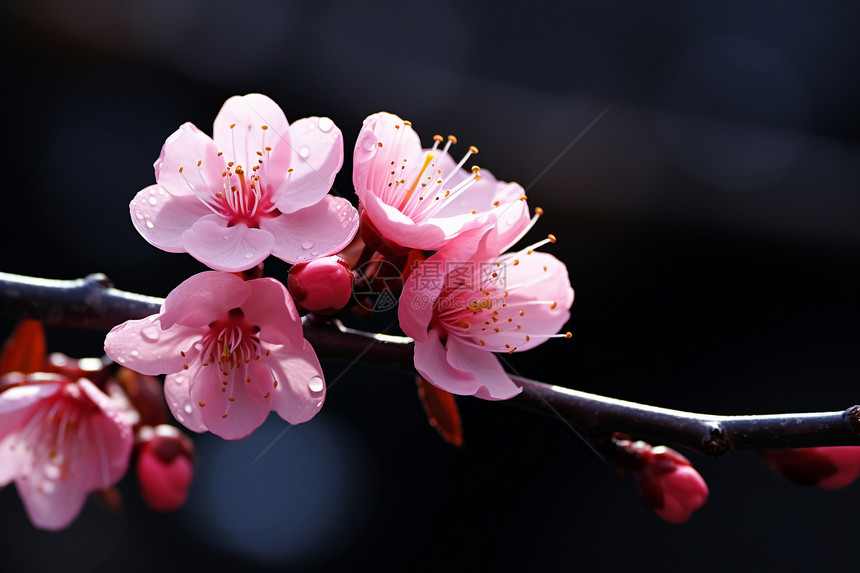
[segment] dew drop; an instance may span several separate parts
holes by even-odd
[[[315,257],[318,256],[319,253],[314,251],[310,254]]]
[[[365,151],[374,151],[376,147],[376,141],[374,141],[375,138],[369,135],[363,139],[362,145]]]
[[[323,132],[329,132],[333,128],[334,124],[330,118],[326,117],[320,117],[318,123],[319,129]]]
[[[199,351],[200,351],[203,349],[203,345],[201,342],[197,342],[194,344],[194,348]]]
[[[299,150],[299,154],[303,159],[307,159],[309,157],[310,151],[309,147],[307,146],[302,146]]]
[[[136,217],[138,220],[142,220],[144,219],[144,215],[140,211],[136,211]]]
[[[154,228],[154,224],[151,221],[147,220],[146,223],[146,227],[150,229]]]
[[[160,335],[160,330],[156,325],[151,325],[142,329],[141,334],[144,339],[151,342],[155,342],[159,339]]]
[[[190,404],[186,404],[184,408],[185,413],[190,415],[191,413],[192,415],[192,408]]]
[[[254,253],[250,252],[246,252],[248,253],[245,253],[244,258],[248,259],[252,259],[254,257]]]
[[[148,200],[150,204],[154,206],[157,205],[157,201],[156,197],[152,196]]]
[[[309,384],[309,389],[313,392],[321,392],[324,387],[324,382],[319,376],[315,376],[310,379]]]
[[[304,241],[302,244],[302,248],[307,249],[311,249],[314,245],[312,241]]]
[[[159,187],[158,192],[159,195],[165,196],[166,194],[165,190],[164,189]]]
[[[131,354],[132,357],[137,357],[139,356],[139,352],[136,350],[132,350],[130,354]]]
[[[119,356],[116,358],[116,362],[123,364],[126,362],[126,358],[122,356]]]

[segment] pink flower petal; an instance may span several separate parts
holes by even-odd
[[[360,201],[363,208],[385,240],[389,240],[408,248],[417,248],[425,250],[437,250],[444,246],[455,232],[461,228],[460,222],[465,222],[467,216],[463,215],[460,221],[449,220],[441,222],[448,225],[444,228],[437,219],[418,224],[395,208],[386,204],[374,194],[369,193]]]
[[[415,342],[415,367],[425,379],[443,390],[460,395],[471,395],[490,400],[500,400],[512,397],[520,392],[521,388],[515,385],[499,363],[497,358],[490,352],[467,346],[450,336],[445,345],[440,342],[438,329],[430,329],[425,342]]]
[[[261,340],[297,349],[302,348],[304,340],[301,319],[293,301],[283,284],[272,278],[262,278],[249,282],[253,290],[248,299],[241,307],[247,322],[260,328],[259,336]]]
[[[273,407],[283,419],[292,424],[297,424],[311,419],[321,408],[325,398],[326,388],[323,373],[316,355],[310,344],[305,340],[302,350],[297,352],[289,349],[269,346],[272,352],[265,364],[279,384],[273,396],[274,400]]]
[[[228,221],[214,214],[200,219],[188,230],[183,233],[182,238],[183,247],[192,256],[212,269],[228,272],[239,272],[253,267],[260,263],[272,252],[274,239],[271,233],[265,230],[247,227],[243,223],[228,228]]]
[[[79,514],[90,491],[81,490],[76,483],[59,482],[47,480],[42,474],[31,473],[26,480],[16,480],[16,486],[31,522],[36,528],[52,531],[60,530],[70,525]]]
[[[157,314],[144,319],[128,321],[113,328],[108,334],[105,340],[105,353],[118,363],[145,375],[169,374],[180,370],[194,358],[198,352],[193,346],[209,328],[205,326],[184,326],[176,324],[167,330],[163,330]],[[180,352],[187,353],[183,357]]]
[[[411,161],[423,154],[419,138],[413,129],[404,129],[402,119],[395,115],[385,112],[380,112],[365,119],[354,149],[353,164],[353,183],[360,200],[364,199],[365,195],[371,193],[374,188],[380,188],[387,183],[390,168],[390,161],[400,162],[404,157]]]
[[[284,185],[284,189],[278,191],[277,207],[283,213],[291,213],[318,203],[330,190],[337,174],[343,163],[343,141],[340,129],[328,118],[311,117],[301,119],[290,125],[290,133],[292,152],[290,164],[294,171]]]
[[[198,273],[187,279],[167,295],[159,317],[162,328],[166,330],[177,324],[193,327],[202,327],[219,318],[226,316],[229,310],[240,307],[251,295],[252,289],[245,281],[235,275],[213,271]],[[185,349],[175,348],[177,352]]]
[[[130,204],[131,219],[136,229],[150,244],[168,252],[185,252],[182,242],[182,234],[187,230],[199,219],[213,213],[195,195],[172,196],[158,185],[152,185],[139,192]]]
[[[228,385],[222,385],[219,366],[212,363],[208,366],[199,368],[192,383],[191,389],[192,407],[198,411],[204,424],[209,431],[225,439],[234,440],[246,437],[264,422],[271,408],[270,399],[263,398],[256,381],[248,382],[236,371],[232,371]]]
[[[296,212],[261,221],[261,230],[274,236],[274,243],[271,247],[271,252],[274,256],[293,264],[337,253],[350,243],[357,230],[359,219],[357,211],[343,198],[327,195],[316,204]]]
[[[166,140],[159,157],[154,164],[156,180],[169,194],[176,196],[185,196],[203,192],[207,186],[207,182],[220,181],[221,165],[217,155],[218,151],[211,139],[191,123],[185,123]]]
[[[206,426],[203,422],[199,407],[192,402],[190,384],[201,365],[197,364],[194,370],[184,371],[174,374],[168,375],[165,380],[164,387],[165,399],[170,410],[176,420],[190,430],[198,433],[207,431]]]
[[[502,367],[497,357],[491,352],[465,344],[450,336],[446,344],[448,350],[447,360],[455,369],[469,371],[474,377],[480,386],[476,391],[470,393],[477,397],[489,400],[503,400],[508,399],[520,393],[523,389],[516,385]]]
[[[289,125],[281,108],[268,97],[260,94],[249,94],[245,96],[234,96],[227,100],[214,121],[214,141],[220,151],[224,153],[224,159],[248,170],[257,165],[259,158],[263,158],[268,181],[272,183],[283,180],[289,167],[292,156]],[[271,152],[265,149],[270,146]]]

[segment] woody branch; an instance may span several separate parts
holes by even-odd
[[[710,456],[718,456],[731,451],[824,446],[860,445],[860,406],[852,406],[843,411],[768,415],[718,416],[667,409],[595,395],[516,376],[511,377],[524,391],[509,402],[532,411],[549,415],[557,415],[586,432],[590,437],[599,437],[616,431],[654,442],[689,448]],[[104,275],[94,274],[78,280],[53,280],[0,273],[0,315],[16,318],[36,318],[51,326],[86,328],[106,331],[125,320],[142,318],[158,312],[163,299],[117,290]],[[413,344],[411,338],[370,333],[345,327],[337,320],[308,315],[303,320],[304,334],[321,357],[352,360],[358,357],[362,362],[412,371]]]

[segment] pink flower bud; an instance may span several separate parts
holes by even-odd
[[[769,462],[773,469],[799,485],[815,485],[828,489],[839,489],[848,486],[860,475],[860,446],[839,446],[835,447],[820,447],[776,450],[762,452],[762,456]]]
[[[646,505],[655,511],[659,517],[671,523],[682,523],[688,520],[692,512],[704,505],[708,495],[708,488],[704,480],[684,456],[673,450],[659,445],[648,452],[641,452],[644,463],[642,468],[636,471],[640,492]]]
[[[154,427],[142,427],[139,433],[140,447],[137,465],[137,475],[143,499],[152,510],[162,512],[170,512],[179,509],[185,502],[193,474],[193,446],[190,440],[173,426],[161,425]]]
[[[351,297],[354,277],[348,263],[343,259],[337,256],[329,256],[305,263],[296,264],[290,270],[288,278],[288,288],[294,300],[306,309],[313,312],[333,313],[346,305]]]

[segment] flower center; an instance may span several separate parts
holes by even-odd
[[[529,307],[548,306],[550,310],[558,309],[558,302],[551,300],[530,300],[522,296],[515,296],[516,302],[509,303],[511,294],[521,289],[528,289],[529,284],[510,284],[508,280],[508,266],[519,266],[521,257],[527,257],[544,244],[557,242],[554,235],[516,252],[503,255],[494,261],[482,262],[469,261],[446,275],[442,291],[435,302],[435,311],[430,327],[439,326],[449,335],[454,336],[467,345],[485,348],[489,351],[514,353],[518,346],[531,341],[532,335],[544,338],[571,338],[572,334],[568,332],[562,334],[528,332],[528,324],[524,330],[522,320],[529,311]]]
[[[248,162],[256,161],[256,165],[244,166],[233,161],[226,162],[222,151],[217,153],[221,182],[211,182],[207,178],[203,168],[203,160],[198,160],[196,165],[198,179],[203,182],[203,189],[199,189],[184,176],[185,167],[180,167],[179,171],[191,191],[214,213],[228,220],[228,226],[243,224],[251,228],[259,228],[259,221],[264,218],[274,218],[281,214],[275,205],[277,198],[286,187],[294,169],[288,168],[286,181],[270,181],[268,170],[272,147],[265,145],[265,135],[269,127],[264,125],[260,127],[263,133],[262,143],[264,148],[248,155]],[[234,128],[236,124],[231,124],[230,129]],[[234,157],[238,157],[234,148]]]

